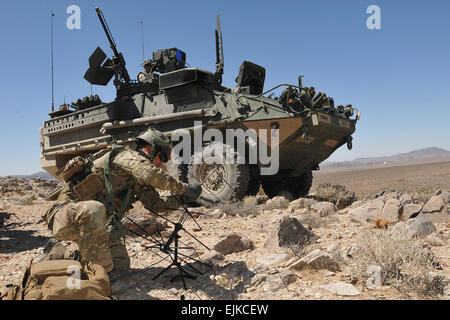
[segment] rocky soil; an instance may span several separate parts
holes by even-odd
[[[152,242],[134,235],[127,238],[126,243],[132,263],[133,274],[112,281],[113,296],[117,299],[179,299],[183,296],[187,299],[316,299],[450,299],[450,198],[448,192],[439,191],[424,203],[420,197],[404,193],[386,191],[364,200],[358,200],[343,208],[342,204],[316,200],[313,196],[292,201],[279,196],[270,200],[263,196],[247,198],[243,203],[212,208],[199,207],[188,209],[195,213],[197,224],[190,218],[184,225],[185,229],[207,246],[209,250],[184,231],[180,232],[181,257],[202,273],[194,280],[186,279],[188,290],[184,289],[181,281],[170,281],[180,272],[175,268],[153,280],[170,262],[169,258],[154,246]],[[58,187],[58,182],[39,179],[0,178],[0,292],[5,292],[7,284],[20,282],[23,273],[31,261],[39,259],[42,254],[44,245],[52,235],[40,217],[51,204],[44,198]],[[140,227],[128,221],[126,226],[136,233],[150,232],[165,229],[161,236],[157,232],[152,235],[157,241],[166,240],[174,226],[161,218],[154,219],[138,202],[129,215]],[[169,213],[166,218],[176,222],[183,212]],[[186,267],[191,274],[196,272]]]

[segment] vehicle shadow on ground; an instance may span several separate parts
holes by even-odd
[[[195,300],[196,291],[201,291],[204,296],[197,296],[199,300],[205,299],[205,294],[208,299],[219,300],[226,300],[237,299],[239,294],[243,293],[244,287],[250,283],[255,274],[248,269],[244,261],[238,261],[221,266],[213,265],[209,267],[200,262],[191,263],[192,268],[183,264],[184,269],[190,274],[196,276],[196,279],[190,279],[184,278],[188,291],[193,294],[189,297]],[[173,294],[173,299],[180,299],[184,288],[179,269],[174,266],[155,280],[152,279],[165,269],[165,267],[154,267],[146,269],[133,269],[132,272],[140,272],[130,276],[112,281],[112,287],[113,295],[119,299],[157,299],[146,294],[151,290],[168,290],[173,288],[178,290],[179,295]],[[197,273],[193,268],[203,273],[201,274]]]
[[[36,236],[34,235],[37,230],[22,230],[12,229],[22,225],[18,222],[14,222],[8,223],[7,221],[13,214],[5,212],[0,212],[0,238],[3,240],[0,240],[0,253],[17,253],[43,247],[50,237],[42,236]]]

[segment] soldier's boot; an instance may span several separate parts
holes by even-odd
[[[75,260],[80,261],[80,254],[78,246],[74,243],[70,243],[67,245],[63,245],[61,241],[60,241],[55,238],[50,238],[45,246],[43,254],[39,261],[60,260],[64,259],[67,260]]]
[[[115,276],[126,273],[130,271],[130,259],[126,248],[124,244],[119,240],[109,240],[109,246],[111,253],[112,259],[114,264],[114,268],[112,271],[112,275]]]
[[[55,238],[50,238],[47,242],[43,250],[43,254],[39,260],[39,262],[51,260],[55,260],[64,259],[65,248],[61,243],[60,241]]]

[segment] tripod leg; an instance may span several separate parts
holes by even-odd
[[[156,275],[153,279],[154,280],[155,280],[164,273],[168,271],[174,264],[173,262],[172,264],[171,264],[162,271]]]

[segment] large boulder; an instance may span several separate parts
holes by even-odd
[[[288,247],[293,245],[302,248],[315,241],[317,237],[314,233],[310,231],[303,226],[298,219],[288,216],[284,216],[277,224],[269,233],[266,241],[264,247],[271,249],[276,249],[282,247]]]
[[[423,217],[418,217],[408,221],[407,223],[410,235],[415,238],[424,238],[431,234],[436,232],[436,229],[432,221]]]
[[[382,210],[384,206],[384,202],[383,199],[377,199],[372,200],[363,205],[359,207],[353,208],[349,210],[348,214],[352,221],[363,223],[366,222],[373,223],[376,219],[381,217]]]
[[[231,233],[220,241],[214,246],[214,250],[224,255],[241,252],[247,250],[254,250],[254,242],[244,235],[242,235],[235,233]]]
[[[438,191],[437,194],[432,197],[423,207],[419,215],[431,220],[435,223],[450,222],[450,214],[447,207],[446,195],[442,191]]]
[[[412,218],[418,215],[422,209],[422,205],[413,203],[408,203],[403,205],[403,213],[402,215],[405,220]]]
[[[379,218],[385,219],[391,223],[394,223],[399,221],[401,215],[402,209],[403,211],[402,206],[400,201],[396,199],[390,199],[385,202],[385,203],[382,209],[381,214]]]

